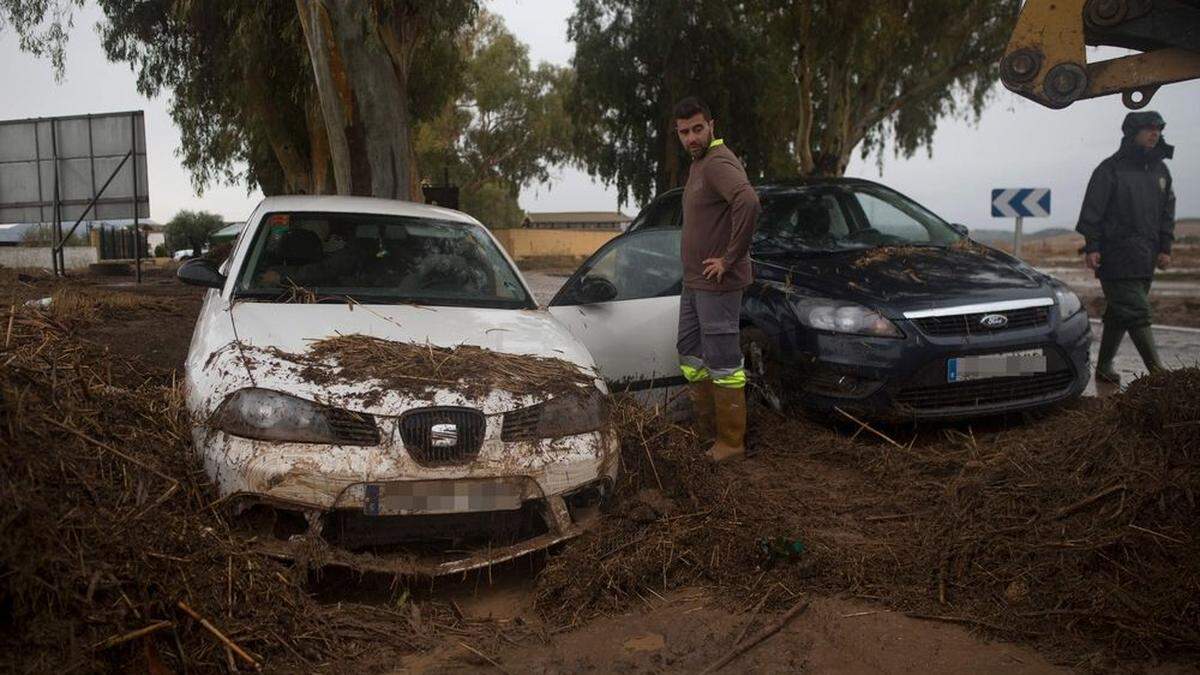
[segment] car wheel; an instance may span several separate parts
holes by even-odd
[[[750,405],[760,405],[776,412],[782,412],[785,407],[786,399],[781,377],[780,368],[776,360],[772,357],[768,342],[764,334],[756,328],[747,328],[742,330],[741,341],[745,369],[747,373],[747,399]]]

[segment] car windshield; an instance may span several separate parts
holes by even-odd
[[[842,184],[806,188],[764,189],[760,197],[763,209],[754,238],[753,252],[757,255],[799,252],[835,252],[896,245],[948,246],[962,238],[947,223],[914,202],[888,189],[868,184]]]
[[[424,218],[343,213],[277,212],[264,216],[246,257],[235,292],[238,297],[274,302],[317,302],[327,299],[344,302],[347,297],[365,303],[407,303],[508,308],[525,308],[533,305],[517,274],[482,228],[473,224]]]

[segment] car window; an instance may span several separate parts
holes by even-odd
[[[787,249],[823,250],[836,247],[839,242],[847,239],[851,231],[845,211],[836,194],[832,191],[807,190],[807,191],[762,197],[762,210],[754,238],[755,252],[769,252],[776,249]]]
[[[566,289],[569,294],[564,305],[579,301],[572,296],[579,285],[589,278],[601,278],[612,284],[618,292],[612,301],[629,300],[677,295],[682,291],[682,267],[680,257],[681,230],[659,228],[633,232],[614,240],[589,261],[572,280],[573,288]]]
[[[942,220],[905,197],[889,190],[868,184],[846,184],[805,188],[764,194],[761,200],[763,208],[755,235],[753,252],[758,256],[799,251],[831,252],[860,249],[886,245],[947,245],[962,238]]]
[[[681,201],[682,197],[681,192],[661,197],[654,201],[641,212],[631,226],[629,231],[635,231],[647,229],[668,229],[673,228],[677,229],[682,227]]]
[[[902,238],[910,242],[923,243],[930,241],[930,232],[924,227],[922,223],[893,205],[872,194],[860,192],[854,195],[861,209],[866,222],[872,228],[886,235]]]
[[[278,302],[349,297],[365,303],[408,302],[489,307],[525,308],[532,304],[518,276],[490,238],[477,225],[425,218],[340,213],[278,212],[264,216],[240,271],[234,293],[239,297]]]

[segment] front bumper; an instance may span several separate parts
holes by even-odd
[[[826,334],[788,336],[779,356],[788,375],[783,379],[801,404],[822,411],[842,410],[875,419],[902,420],[958,419],[1027,410],[1068,400],[1082,394],[1090,379],[1089,356],[1091,330],[1085,311],[1060,322],[1055,309],[1048,326],[1006,331],[991,335],[928,337],[909,321],[896,321],[905,335],[903,339],[875,338]],[[993,378],[954,383],[947,382],[947,360],[954,357],[1022,351],[1043,348],[1047,357],[1047,372],[1043,374]],[[789,339],[794,349],[786,349]]]
[[[239,522],[252,531],[261,550],[271,556],[312,560],[368,571],[419,576],[438,576],[488,566],[554,545],[582,533],[614,486],[619,466],[619,441],[609,433],[597,432],[529,442],[504,442],[498,438],[485,440],[478,456],[468,463],[449,466],[422,466],[410,458],[398,440],[375,446],[336,446],[256,441],[200,427],[194,432],[207,472]]]

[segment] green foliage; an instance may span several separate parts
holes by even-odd
[[[459,43],[464,67],[459,90],[437,115],[419,126],[415,144],[424,178],[439,184],[445,174],[461,188],[461,208],[491,227],[511,227],[519,225],[523,215],[516,200],[521,187],[550,180],[550,167],[570,159],[572,147],[571,121],[565,109],[565,99],[573,81],[571,70],[547,64],[531,65],[527,46],[519,42],[496,15],[481,12],[473,27]]]
[[[740,155],[761,171],[767,148],[760,150],[749,147],[772,135],[756,129],[757,100],[766,76],[756,65],[763,56],[755,41],[758,28],[745,18],[743,6],[719,0],[578,0],[576,12],[568,22],[568,38],[576,43],[574,62],[576,82],[566,105],[575,122],[574,138],[577,155],[591,174],[616,185],[620,201],[646,201],[658,191],[680,184],[686,174],[687,158],[676,138],[670,109],[677,100],[689,94],[700,95],[712,108],[718,131]]]
[[[236,0],[97,0],[107,20],[98,27],[109,60],[128,62],[136,73],[138,90],[148,97],[171,93],[170,115],[181,131],[180,157],[198,193],[214,183],[245,184],[248,190],[260,187],[266,194],[327,192],[333,189],[324,125],[313,80],[313,71],[294,0],[243,2]],[[401,51],[407,54],[408,96],[414,121],[437,115],[461,87],[459,38],[478,10],[478,0],[394,0],[376,4],[377,20],[397,38]],[[51,58],[57,73],[62,73],[63,53],[73,12],[84,0],[0,0],[0,28],[12,27],[24,50]]]
[[[148,97],[171,91],[171,116],[181,132],[180,158],[191,174],[197,193],[212,183],[246,184],[248,188],[259,187],[267,194],[298,191],[288,184],[277,150],[289,151],[301,161],[311,153],[307,103],[313,97],[311,74],[294,4],[280,0],[247,3],[234,0],[99,0],[108,22],[101,26],[102,42],[110,60],[128,62],[137,73],[138,90]]]
[[[165,225],[165,244],[168,249],[175,251],[191,248],[195,255],[199,255],[200,249],[207,243],[209,235],[226,225],[220,215],[202,211],[181,210]]]
[[[61,78],[65,63],[65,47],[69,31],[73,26],[73,13],[75,9],[83,6],[85,0],[0,0],[0,30],[10,26],[17,35],[20,49],[35,55],[50,58],[56,78]]]
[[[519,227],[525,216],[524,211],[519,207],[516,190],[510,185],[502,181],[488,180],[467,191],[461,192],[459,209],[473,216],[490,229],[497,229]]]
[[[686,159],[674,135],[671,104],[686,95],[699,95],[712,107],[717,131],[742,158],[752,178],[842,173],[856,147],[865,154],[889,146],[906,156],[929,144],[938,121],[948,115],[978,114],[999,73],[996,66],[1019,10],[1019,0],[887,0],[879,2],[760,0],[732,3],[715,0],[580,0],[569,24],[569,36],[575,43],[576,82],[567,105],[574,120],[576,153],[591,174],[617,186],[620,200],[644,201],[658,191],[680,184],[686,175]]]
[[[161,243],[155,246],[153,253],[154,257],[159,258],[166,257],[170,257],[171,253],[165,244]]]

